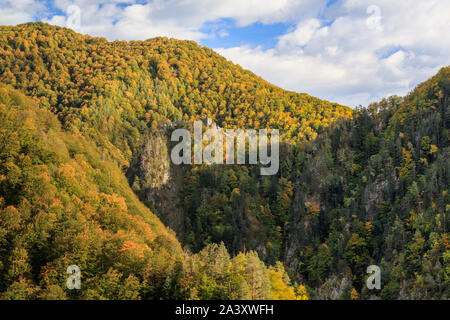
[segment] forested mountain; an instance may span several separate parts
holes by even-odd
[[[348,108],[303,95],[285,91],[232,64],[208,49],[191,42],[160,38],[137,42],[108,42],[104,39],[82,36],[70,30],[39,23],[31,23],[14,27],[0,27],[0,69],[2,117],[1,125],[2,143],[0,170],[1,223],[0,290],[4,298],[224,298],[306,298],[305,288],[291,283],[281,264],[268,268],[260,260],[256,253],[248,250],[231,258],[224,246],[210,245],[196,255],[184,253],[175,236],[136,198],[125,177],[130,161],[146,133],[157,130],[160,124],[169,121],[197,119],[209,115],[229,127],[271,125],[286,129],[286,137],[302,132],[304,139],[315,136],[319,130],[342,114],[348,116],[351,112]],[[66,269],[71,264],[77,264],[83,272],[83,291],[69,290],[65,287]],[[249,112],[249,105],[258,106]]]
[[[138,168],[133,188],[143,201],[152,199],[163,221],[175,229],[182,243],[197,251],[208,244],[223,241],[233,255],[244,249],[255,249],[266,263],[272,264],[279,260],[285,263],[293,279],[312,288],[316,298],[351,298],[352,289],[354,297],[367,298],[374,295],[384,299],[413,299],[446,298],[449,294],[450,259],[449,226],[450,197],[447,192],[450,184],[449,139],[450,111],[449,105],[450,87],[450,67],[442,69],[437,75],[419,86],[405,98],[393,97],[354,111],[352,119],[339,119],[312,141],[299,141],[281,144],[279,174],[274,176],[260,176],[258,166],[218,165],[187,166],[180,174],[180,169],[168,170],[178,183],[167,183],[167,188],[152,185],[158,178],[151,166],[146,165],[150,160],[147,153],[158,149],[161,155],[165,151],[153,143],[159,139],[154,136],[136,153],[138,160],[134,162]],[[367,267],[374,264],[379,265],[382,271],[383,289],[371,293],[366,287]],[[171,190],[175,190],[180,209],[162,205]],[[162,198],[154,197],[155,193],[163,194]]]
[[[256,299],[355,298],[448,298],[450,269],[449,217],[450,204],[448,190],[450,180],[448,155],[450,68],[445,68],[404,98],[392,97],[357,111],[303,94],[281,90],[195,42],[160,38],[143,41],[109,41],[78,34],[70,30],[41,23],[30,23],[13,27],[0,27],[0,140],[0,296],[5,299],[32,298],[180,299],[243,298]],[[281,134],[280,169],[276,176],[261,176],[257,165],[192,165],[174,166],[168,159],[169,141],[163,123],[179,121],[186,123],[208,116],[223,128],[277,128]],[[369,292],[365,286],[366,266],[377,263],[382,269],[382,290]],[[65,285],[67,266],[77,264],[82,272],[82,290],[68,290]],[[160,222],[160,217],[176,234]]]
[[[370,296],[365,284],[367,266],[373,264],[379,265],[382,272],[382,290],[376,293],[383,299],[445,299],[449,297],[450,283],[450,255],[449,226],[450,196],[448,192],[450,181],[449,133],[450,123],[450,67],[445,67],[435,76],[419,86],[405,98],[393,97],[356,111],[353,120],[338,121],[316,140],[297,149],[290,174],[285,176],[295,184],[289,217],[286,221],[285,245],[283,258],[299,277],[313,287],[320,286],[325,289],[338,278],[351,280],[352,284],[363,297]]]
[[[196,254],[183,252],[173,232],[163,226],[157,217],[136,198],[116,161],[106,158],[101,149],[85,136],[64,131],[56,116],[49,111],[38,107],[38,102],[4,85],[0,85],[0,94],[0,297],[4,299],[60,299],[71,298],[94,299],[157,299],[161,298],[194,299],[308,299],[305,287],[291,283],[281,263],[267,268],[254,251],[241,253],[231,258],[223,244],[211,244]],[[70,290],[66,289],[67,267],[74,264],[82,270],[82,290]]]

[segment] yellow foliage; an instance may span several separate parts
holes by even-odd
[[[358,293],[354,287],[351,292],[351,300],[358,300],[359,296]]]
[[[287,285],[283,280],[283,276],[281,272],[276,270],[271,269],[273,270],[269,270],[269,274],[271,286],[272,298],[275,300],[309,300],[305,287],[301,285],[297,288],[297,294],[292,287]]]

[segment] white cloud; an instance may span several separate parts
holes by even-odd
[[[267,24],[281,22],[294,23],[296,27],[280,37],[275,47],[267,50],[245,46],[216,50],[221,54],[277,85],[287,89],[310,94],[352,106],[359,104],[366,105],[389,94],[405,94],[414,86],[432,75],[441,67],[449,64],[450,43],[447,39],[450,32],[450,0],[340,0],[327,8],[327,0],[222,0],[154,0],[146,4],[133,0],[55,0],[53,6],[65,13],[71,4],[80,7],[80,24],[76,31],[87,34],[106,37],[110,40],[134,40],[162,36],[200,41],[207,38],[228,36],[226,28],[220,27],[207,31],[202,28],[207,22],[214,22],[231,17],[239,27],[256,22]],[[48,16],[47,22],[67,26],[67,17],[62,15],[50,15],[50,9],[35,0],[3,0],[0,4],[0,24],[14,24],[29,21],[38,16]]]
[[[390,94],[404,95],[416,85],[434,74],[441,67],[449,64],[450,43],[447,39],[450,32],[449,16],[450,12],[450,2],[437,0],[413,1],[409,0],[389,1],[365,1],[347,0],[339,2],[324,12],[324,18],[299,21],[296,29],[280,37],[277,48],[265,51],[260,48],[241,47],[225,49],[217,49],[219,53],[262,76],[266,79],[282,87],[292,90],[305,92],[334,101],[353,106],[360,104],[366,105]]]
[[[209,0],[156,0],[143,4],[135,0],[124,1],[116,0],[103,1],[95,0],[56,0],[53,5],[65,12],[70,5],[77,5],[81,11],[81,24],[79,32],[86,33],[97,36],[104,36],[111,40],[120,39],[130,40],[145,39],[157,36],[165,36],[182,39],[187,39],[199,41],[212,36],[200,31],[205,23],[227,18],[233,19],[238,26],[245,26],[255,22],[261,22],[266,24],[279,22],[294,21],[300,17],[309,18],[317,15],[327,0],[229,0],[225,1]],[[47,22],[65,25],[59,17],[50,17]],[[128,3],[128,7],[118,6],[117,3]],[[222,36],[226,33],[221,32]]]
[[[320,21],[317,19],[309,19],[304,22],[300,23],[294,31],[286,34],[280,37],[278,46],[279,46],[281,50],[289,48],[295,46],[302,46],[306,45],[319,30],[320,25]],[[326,28],[325,31],[326,34]]]
[[[34,16],[40,11],[45,10],[45,6],[33,0],[2,0],[0,3],[0,25],[15,25],[21,23],[29,22],[34,20]]]

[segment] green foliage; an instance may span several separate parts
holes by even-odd
[[[12,27],[0,26],[0,91],[0,297],[6,299],[296,299],[319,295],[328,284],[344,279],[335,298],[366,299],[371,293],[364,286],[367,264],[379,264],[383,271],[381,298],[447,299],[449,295],[449,187],[450,67],[444,68],[434,77],[419,86],[405,98],[391,97],[368,107],[354,110],[303,94],[284,91],[193,42],[163,38],[126,42],[79,35],[70,30],[41,23],[32,23]],[[164,123],[183,120],[187,122],[208,116],[223,128],[279,128],[281,133],[280,170],[276,176],[261,177],[257,166],[186,166],[174,172],[166,157],[167,147],[160,129]],[[156,191],[160,198],[169,179],[178,179],[177,199],[161,198],[164,203],[179,203],[178,214],[161,219],[176,220],[180,240],[187,249],[183,251],[174,233],[164,226],[154,214],[149,191]],[[80,291],[65,288],[66,267],[77,264],[82,271],[83,286]]]
[[[6,142],[0,153],[0,270],[0,298],[7,299],[153,299],[166,298],[237,299],[241,298],[266,299],[271,297],[271,288],[268,270],[255,252],[246,253],[232,259],[224,245],[210,245],[194,256],[183,252],[174,234],[163,226],[156,216],[137,200],[117,163],[108,159],[101,159],[101,149],[93,145],[92,141],[80,135],[66,132],[61,129],[55,116],[48,111],[39,109],[34,101],[6,86],[0,85],[0,141]],[[68,290],[65,285],[67,266],[77,264],[82,272],[82,290]],[[106,178],[101,172],[109,173]]]
[[[273,264],[280,259],[285,263],[292,278],[313,288],[319,288],[335,277],[352,281],[342,291],[340,297],[366,299],[371,293],[365,287],[367,265],[383,263],[384,289],[379,295],[384,298],[439,298],[448,297],[448,274],[444,257],[448,255],[449,201],[449,147],[448,143],[449,121],[449,90],[443,85],[449,77],[449,68],[443,68],[436,76],[421,85],[405,98],[391,97],[355,111],[352,119],[342,119],[326,129],[314,141],[292,144],[282,143],[279,175],[268,177],[259,176],[258,166],[226,166],[214,165],[188,166],[184,167],[182,190],[179,195],[184,221],[180,234],[183,243],[198,252],[206,245],[223,241],[233,255],[247,249],[256,250],[266,263]]]

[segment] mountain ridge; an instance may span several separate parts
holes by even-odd
[[[195,42],[157,38],[144,41],[112,42],[41,23],[30,23],[11,27],[0,27],[0,83],[0,126],[4,147],[0,152],[0,223],[2,235],[0,248],[0,291],[3,298],[159,299],[164,298],[187,299],[302,299],[306,298],[333,299],[368,298],[374,294],[383,299],[410,298],[447,298],[449,275],[448,194],[449,67],[445,67],[434,77],[420,85],[405,98],[390,97],[368,107],[355,110],[303,94],[281,90]],[[281,134],[280,172],[272,177],[260,177],[257,166],[185,166],[175,177],[165,170],[171,166],[164,158],[164,142],[158,129],[160,123],[183,120],[190,122],[207,116],[225,128],[277,128]],[[84,274],[84,289],[79,292],[65,289],[66,266],[78,262]],[[364,286],[368,264],[379,264],[383,271],[383,289],[372,293]],[[155,209],[155,191],[167,202],[177,204],[180,211],[170,217],[163,207]],[[167,198],[154,186],[167,185],[165,175],[178,181],[178,192]],[[156,216],[169,221],[175,219],[179,240]]]

